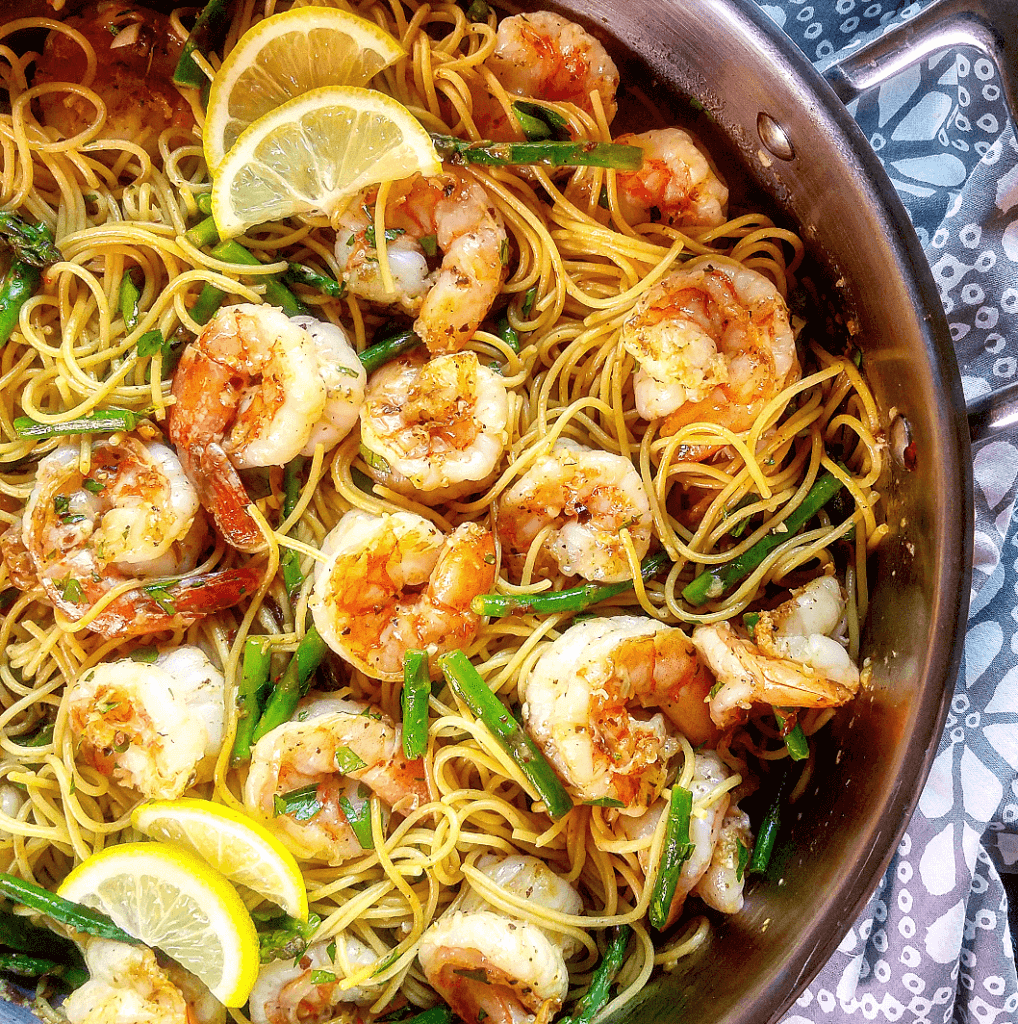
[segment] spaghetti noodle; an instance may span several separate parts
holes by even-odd
[[[838,580],[834,631],[853,672],[867,603],[866,558],[884,536],[878,488],[885,462],[880,417],[860,369],[785,304],[801,293],[802,240],[760,212],[674,213],[664,200],[680,167],[711,187],[720,212],[728,193],[701,145],[666,128],[644,144],[644,164],[666,180],[583,166],[563,177],[543,167],[449,167],[454,187],[483,196],[506,239],[495,301],[461,351],[474,361],[420,386],[424,355],[401,355],[394,385],[407,391],[403,420],[316,445],[289,467],[238,468],[255,536],[246,553],[182,508],[171,568],[88,536],[102,509],[60,503],[68,491],[108,501],[126,462],[172,458],[173,420],[191,416],[174,364],[206,328],[193,314],[208,285],[257,322],[268,284],[294,264],[351,286],[343,297],[293,285],[314,319],[341,327],[359,353],[391,331],[393,311],[356,287],[349,250],[363,244],[387,296],[396,293],[392,262],[409,243],[399,209],[411,186],[392,182],[361,198],[365,213],[347,245],[323,216],[266,224],[240,239],[259,265],[220,259],[186,237],[210,186],[200,141],[203,113],[196,90],[164,120],[125,117],[125,108],[165,96],[166,81],[121,78],[89,19],[146,32],[177,53],[186,30],[118,3],[74,18],[24,18],[0,27],[0,56],[11,111],[0,116],[0,201],[52,230],[62,255],[24,306],[0,360],[0,513],[5,531],[0,642],[0,868],[53,888],[77,860],[132,836],[129,814],[142,796],[121,765],[128,724],[89,740],[66,695],[95,665],[197,646],[222,676],[224,716],[213,768],[185,779],[186,792],[273,819],[273,799],[345,774],[307,761],[299,727],[335,727],[315,701],[366,710],[379,731],[401,721],[399,666],[406,646],[429,650],[433,680],[420,789],[411,800],[360,787],[368,838],[341,855],[310,848],[300,827],[287,830],[319,918],[315,944],[349,936],[340,982],[311,985],[303,1019],[325,1019],[358,993],[367,1015],[444,998],[481,1019],[493,1006],[470,988],[504,986],[504,1000],[545,1021],[586,989],[613,926],[635,930],[610,1007],[624,1005],[651,976],[701,945],[723,896],[680,882],[681,923],[656,931],[647,921],[665,842],[667,794],[677,787],[694,793],[690,864],[727,868],[739,909],[743,879],[737,848],[752,845],[739,805],[789,752],[783,739],[798,724],[810,745],[795,787],[805,787],[823,725],[854,689],[817,665],[815,630],[785,625],[821,599],[788,595],[817,579]],[[513,130],[519,98],[495,14],[441,2],[362,0],[349,8],[399,39],[408,54],[373,80],[432,131],[471,139]],[[249,636],[264,636],[278,671],[311,625],[310,612],[339,622],[329,654],[298,719],[255,744],[252,765],[231,763],[243,649]],[[460,649],[504,705],[523,708],[524,724],[570,792],[574,809],[554,819],[526,774],[441,673],[438,654]],[[395,466],[403,429],[434,459],[444,421],[485,389],[504,391],[494,464],[456,487],[445,463],[427,486]],[[568,968],[567,991],[537,999],[449,944],[469,945],[479,909],[547,933]],[[530,82],[528,93],[570,138],[609,142],[615,102],[610,68],[600,64],[578,101]],[[529,900],[498,874],[500,862],[533,856],[578,894],[581,903]],[[449,556],[446,590],[407,569],[401,584],[391,570],[425,534]],[[213,73],[247,28],[274,12],[274,0],[238,0],[222,48],[198,59]],[[585,582],[621,586],[593,608],[542,612],[536,599]],[[290,1019],[282,990],[305,970],[299,966],[256,989],[255,1020]],[[293,763],[253,797],[244,781],[288,735]],[[123,430],[98,433],[62,426],[114,408],[133,415]],[[786,690],[739,690],[755,665],[782,665]],[[571,665],[589,687],[576,722],[560,686]],[[579,766],[604,754],[597,742],[632,755],[629,771]],[[10,45],[15,32],[49,31],[48,58]],[[743,562],[738,574],[690,599],[692,580]],[[516,602],[510,614],[481,614],[475,600],[490,590]],[[79,521],[88,522],[54,564],[48,544]],[[827,476],[839,495],[812,510],[809,497]],[[455,977],[431,967],[438,929]],[[632,730],[646,732],[652,756],[631,751]],[[137,293],[135,316],[119,301],[128,277]],[[663,571],[641,574],[646,554],[662,554]],[[190,443],[178,453],[192,479],[197,458]],[[401,626],[368,626],[370,606]],[[567,31],[538,19],[520,34]],[[796,701],[794,680],[808,679],[813,694]],[[384,550],[388,576],[366,564]],[[60,74],[52,52],[75,54]],[[16,427],[27,416],[44,436]],[[207,479],[195,491],[210,504]]]

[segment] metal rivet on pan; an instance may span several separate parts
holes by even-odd
[[[916,452],[910,423],[905,416],[898,414],[891,422],[890,430],[891,452],[898,464],[910,471],[916,469]]]
[[[758,134],[763,144],[770,153],[782,160],[792,160],[795,156],[795,151],[783,127],[768,114],[762,112],[758,114],[757,123]]]

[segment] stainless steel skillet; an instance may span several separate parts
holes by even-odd
[[[996,62],[1004,78],[1018,65],[1018,6],[1009,0],[942,0],[822,75],[751,0],[564,0],[554,6],[616,40],[642,59],[654,81],[702,102],[742,157],[743,167],[798,225],[814,256],[829,269],[842,306],[856,322],[868,378],[883,413],[893,459],[886,514],[892,530],[874,557],[872,603],[862,649],[874,669],[872,687],[835,720],[812,783],[782,838],[782,852],[768,879],[750,887],[745,911],[720,923],[706,947],[651,984],[612,1024],[687,1021],[760,1024],[777,1019],[825,963],[873,890],[911,815],[937,747],[963,643],[970,582],[973,507],[969,430],[957,367],[941,302],[918,239],[885,172],[843,103],[947,45],[976,47]],[[1009,393],[984,401],[973,418],[984,436],[1018,418],[1018,400]],[[1012,111],[1018,111],[1018,91],[1013,80],[1006,89]]]
[[[894,528],[875,558],[873,603],[863,647],[874,668],[872,688],[835,721],[811,787],[784,836],[773,877],[751,886],[745,912],[720,923],[707,947],[671,974],[653,981],[617,1022],[682,1021],[761,1024],[777,1018],[826,961],[877,882],[912,811],[936,748],[963,640],[971,564],[972,510],[969,434],[958,374],[941,304],[915,233],[879,162],[842,103],[937,47],[971,44],[998,58],[1018,41],[1018,6],[1011,0],[940,0],[901,30],[828,71],[828,84],[774,24],[749,0],[530,0],[529,7],[555,7],[609,36],[638,57],[651,76],[671,91],[699,98],[742,157],[743,169],[797,222],[814,255],[837,284],[841,303],[857,321],[869,379],[883,411],[894,457],[887,514]],[[986,402],[980,420],[993,429],[1007,414]],[[0,1005],[0,1020],[9,1020],[10,1007]],[[1018,109],[1013,83],[1009,93],[1012,109]]]

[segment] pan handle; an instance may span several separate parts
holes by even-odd
[[[1018,131],[1018,0],[936,0],[913,18],[899,24],[882,36],[854,51],[824,71],[824,76],[842,102],[847,104],[865,91],[883,83],[911,65],[947,48],[963,46],[974,47],[995,63],[1000,74],[1012,119]],[[1018,383],[975,398],[968,403],[968,416],[972,442],[981,444],[1000,434],[1018,435]]]
[[[899,24],[885,34],[846,56],[822,73],[843,103],[848,104],[863,92],[888,80],[910,65],[946,48],[965,46],[974,47],[995,63],[1001,76],[1012,119],[1018,125],[1018,2],[1014,0],[936,0],[914,17]]]

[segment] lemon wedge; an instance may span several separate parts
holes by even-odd
[[[196,854],[232,882],[246,887],[278,905],[290,916],[307,921],[308,903],[304,881],[295,858],[266,828],[243,813],[202,799],[184,798],[176,800],[154,801],[139,805],[132,814],[132,824],[146,836],[184,848]]]
[[[303,7],[276,14],[257,23],[242,36],[217,73],[210,91],[204,130],[204,150],[209,168],[214,170],[247,127],[269,111],[302,94],[322,86],[363,86],[376,74],[405,55],[405,50],[395,39],[372,22],[342,10],[326,7]]]
[[[363,88],[329,86],[316,89],[265,114],[245,130],[214,174],[211,209],[221,237],[234,236],[255,225],[299,214],[323,214],[331,216],[341,213],[352,195],[369,186],[407,177],[417,172],[427,175],[439,174],[441,163],[428,133],[405,107],[384,94]]]
[[[124,930],[149,946],[156,946],[204,982],[214,996],[227,1007],[241,1007],[247,1000],[259,970],[259,945],[254,923],[234,887],[193,853],[162,843],[142,842],[112,846],[88,858],[66,877],[57,894],[103,912]]]

